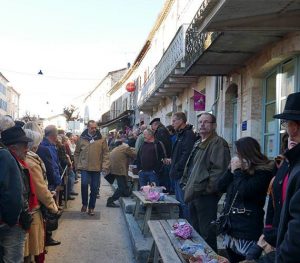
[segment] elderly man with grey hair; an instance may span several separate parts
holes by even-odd
[[[58,132],[57,128],[54,125],[50,125],[45,128],[45,134],[43,139],[40,145],[46,147],[49,151],[51,155],[52,161],[52,167],[53,173],[50,179],[48,176],[49,185],[49,189],[51,190],[55,190],[61,183],[60,173],[59,166],[59,160],[57,151],[56,147],[56,143]],[[44,160],[42,151],[37,151],[38,155],[40,156],[42,160]]]
[[[140,186],[144,186],[148,184],[154,183],[159,186],[159,176],[161,175],[163,164],[162,160],[167,157],[165,149],[163,143],[159,141],[154,138],[154,131],[148,128],[143,131],[144,138],[144,142],[139,149],[137,156],[137,167],[139,171],[139,180]]]

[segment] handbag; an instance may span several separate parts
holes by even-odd
[[[227,213],[222,213],[216,220],[211,223],[216,226],[216,229],[217,235],[228,233],[231,228],[230,215],[231,212],[234,204],[238,195],[238,192],[240,191],[237,191],[234,197],[229,209]]]
[[[60,218],[61,214],[57,214],[51,213],[43,204],[41,207],[41,211],[43,219],[45,220],[46,230],[47,231],[52,231],[57,230],[58,226],[58,219]]]

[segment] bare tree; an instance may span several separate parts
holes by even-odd
[[[35,115],[30,115],[32,114],[28,111],[26,111],[23,117],[22,116],[20,120],[25,122],[26,123],[30,121],[35,121],[39,118]]]
[[[79,113],[76,114],[76,110],[79,109],[73,105],[69,105],[71,106],[67,106],[63,108],[63,113],[66,117],[68,122],[69,121],[73,121],[78,119]]]

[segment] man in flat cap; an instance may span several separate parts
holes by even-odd
[[[283,189],[283,195],[285,198],[284,204],[281,213],[281,217],[277,236],[276,257],[276,263],[283,263],[299,262],[300,258],[300,203],[300,92],[296,92],[288,96],[284,110],[281,114],[274,115],[274,118],[281,119],[286,127],[290,143],[296,144],[293,148],[289,149],[284,155],[289,163],[288,182],[286,189]]]
[[[0,206],[0,258],[5,262],[12,262],[19,263],[23,262],[23,257],[26,231],[30,227],[32,219],[29,209],[29,197],[30,193],[29,180],[29,176],[26,172],[22,164],[28,151],[28,143],[32,140],[26,136],[22,128],[14,126],[1,132],[1,142],[4,143],[0,145]]]

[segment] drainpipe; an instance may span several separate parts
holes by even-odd
[[[172,99],[172,112],[175,113],[177,112],[177,107],[176,103],[177,99],[177,96],[173,96]]]
[[[216,98],[214,102],[211,107],[210,111],[217,117],[218,111],[218,106],[217,104],[220,98],[220,94],[223,86],[223,77],[221,76],[216,76],[215,88],[215,92]],[[220,126],[220,131],[222,131],[223,123],[223,116],[220,116],[220,123],[219,128]],[[221,115],[223,111],[223,105],[221,105],[222,109],[221,110]],[[221,132],[220,135],[222,135]]]

